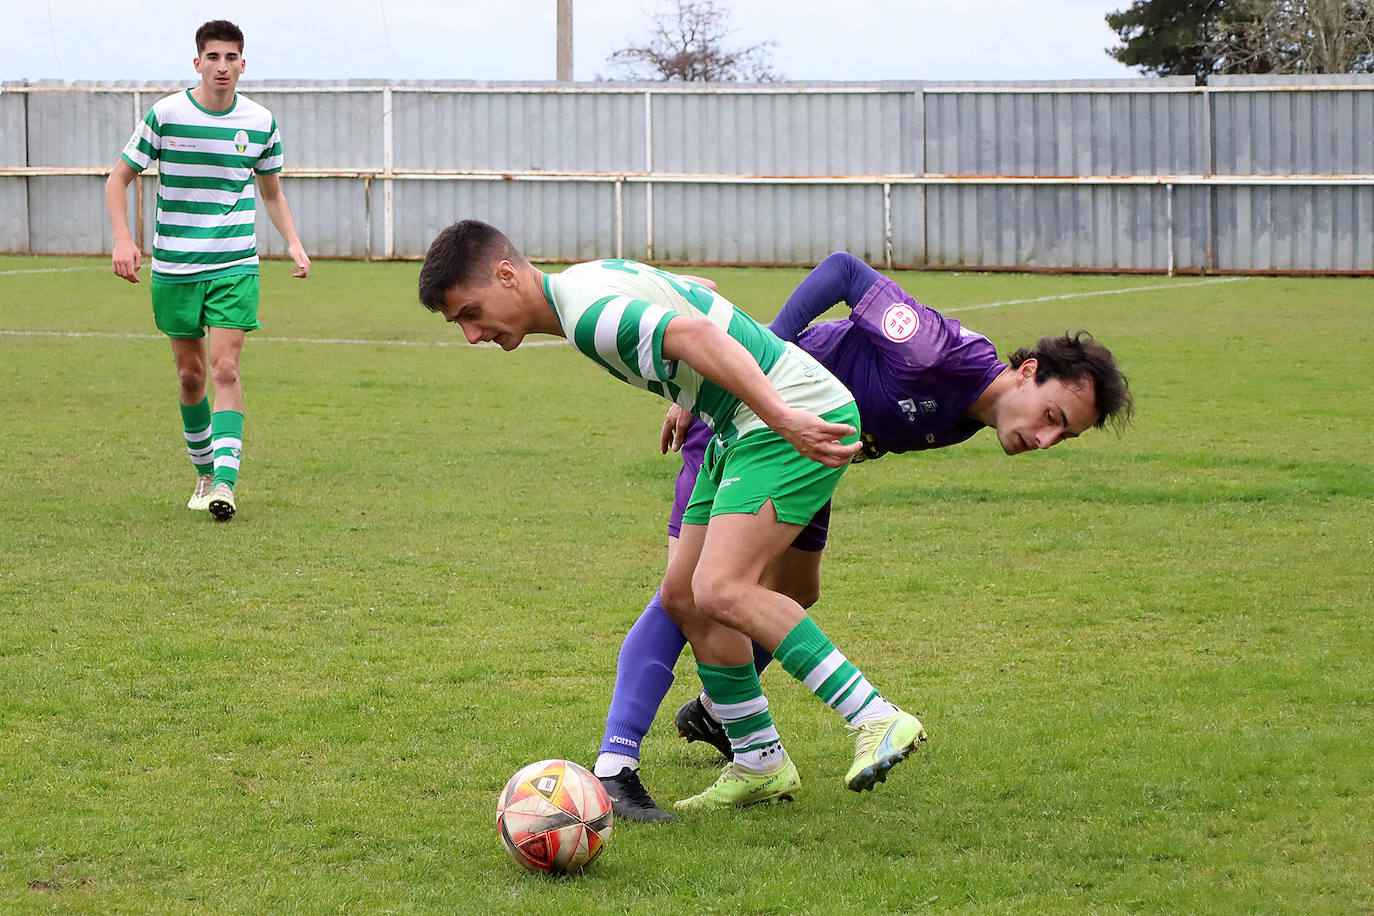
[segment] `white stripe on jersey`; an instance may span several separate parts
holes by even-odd
[[[640,319],[638,338],[638,359],[641,377],[652,380],[661,380],[653,359],[653,349],[654,331],[663,314],[658,309],[645,309]]]
[[[201,214],[159,210],[159,222],[165,225],[173,225],[193,227],[213,228],[254,223],[256,214],[251,210],[230,211],[220,214]]]
[[[155,247],[186,253],[212,253],[245,250],[253,246],[252,236],[235,236],[220,238],[197,238],[174,236],[166,237],[159,234],[154,237]],[[200,269],[206,269],[206,265],[200,265]]]
[[[628,297],[618,296],[606,302],[597,319],[594,336],[594,345],[597,352],[605,362],[622,375],[629,376],[636,375],[621,357],[617,345],[620,320],[629,301]]]

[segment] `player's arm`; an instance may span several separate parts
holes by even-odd
[[[105,193],[108,215],[113,235],[112,267],[115,274],[133,283],[139,283],[138,272],[141,266],[141,252],[132,237],[127,216],[128,200],[128,187],[138,173],[121,157],[112,169],[105,185]]]
[[[830,467],[842,467],[861,448],[858,442],[846,446],[840,440],[855,433],[855,429],[848,425],[831,423],[811,413],[790,407],[773,386],[747,349],[707,319],[678,315],[671,319],[664,330],[662,349],[664,359],[683,361],[704,377],[734,394],[771,428],[796,448],[801,455]]]
[[[837,304],[845,301],[852,309],[882,275],[849,252],[835,252],[828,256],[795,289],[768,328],[785,341],[796,341],[802,332],[819,316]]]
[[[256,175],[258,186],[267,212],[273,224],[288,246],[288,252],[296,266],[291,273],[295,278],[306,278],[309,274],[311,262],[299,238],[289,206],[277,173],[260,174]]]

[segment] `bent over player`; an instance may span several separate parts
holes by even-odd
[[[127,215],[127,188],[154,160],[160,164],[153,248],[151,295],[155,324],[171,341],[177,372],[186,446],[198,477],[187,508],[208,511],[220,522],[234,518],[243,438],[243,404],[239,361],[247,332],[258,329],[259,263],[256,246],[254,177],[268,214],[287,245],[297,278],[307,278],[311,263],[299,239],[278,175],[284,161],[279,133],[272,112],[235,91],[245,67],[243,33],[231,22],[213,19],[197,29],[195,69],[201,76],[201,85],[158,100],[135,129],[106,182],[105,195],[114,241],[112,263],[114,274],[136,284],[143,254],[131,235]],[[213,382],[215,393],[213,414],[206,396],[207,375]]]
[[[861,418],[863,449],[856,461],[894,453],[945,447],[965,441],[983,428],[993,428],[1006,455],[1050,448],[1092,427],[1126,423],[1132,407],[1128,385],[1109,350],[1084,333],[1042,338],[1034,349],[1021,348],[1003,364],[989,340],[928,308],[850,253],[831,254],[798,286],[770,326],[783,340],[795,340],[829,369],[854,393]],[[673,668],[686,640],[656,595],[623,641],[604,737],[594,771],[613,798],[617,816],[656,822],[675,819],[652,801],[639,776],[639,747],[673,680]],[[826,504],[768,570],[764,582],[808,608],[819,596],[819,561],[827,539],[830,506]],[[669,524],[669,556],[677,550],[683,516],[711,433],[700,424],[687,425],[671,416],[664,426],[664,448],[680,446],[683,458]],[[675,721],[684,738],[709,741],[729,757],[732,746],[709,710],[710,688],[680,709]],[[814,319],[843,301],[853,309],[849,318],[807,328]],[[762,648],[755,653],[760,672],[771,656]]]
[[[538,271],[495,227],[467,219],[443,230],[429,248],[418,284],[421,303],[461,326],[469,343],[494,342],[511,351],[532,331],[562,336],[617,378],[660,395],[706,422],[714,430],[683,518],[680,539],[662,583],[663,604],[692,645],[702,683],[714,701],[734,755],[714,785],[676,805],[685,809],[717,808],[791,797],[801,783],[771,718],[753,662],[752,639],[774,653],[786,670],[839,712],[856,734],[856,754],[845,781],[854,790],[870,788],[911,751],[924,733],[918,720],[885,700],[792,599],[762,586],[763,573],[829,499],[846,465],[858,450],[858,415],[851,394],[808,354],[783,341],[705,286],[634,261],[606,260],[573,265],[555,276]]]

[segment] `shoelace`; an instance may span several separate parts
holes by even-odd
[[[614,777],[613,781],[617,795],[623,800],[646,806],[651,806],[655,804],[635,772],[627,775]]]

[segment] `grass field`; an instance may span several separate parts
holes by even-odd
[[[923,718],[932,740],[874,793],[856,797],[840,784],[852,747],[834,715],[778,670],[764,680],[805,786],[795,805],[695,817],[672,827],[617,824],[607,853],[577,881],[531,877],[509,860],[493,829],[496,792],[519,765],[548,756],[593,761],[620,641],[663,569],[664,523],[675,464],[655,449],[663,402],[619,384],[568,348],[476,349],[415,302],[416,264],[318,263],[309,281],[292,281],[282,261],[265,264],[263,325],[245,350],[246,437],[238,519],[220,526],[183,508],[193,480],[181,441],[169,347],[152,326],[146,288],[113,279],[103,259],[0,258],[0,911],[16,913],[1032,913],[1374,913],[1374,280],[897,274],[900,283],[1009,350],[1042,335],[1085,326],[1116,351],[1134,384],[1139,419],[1123,437],[1097,432],[1046,453],[1006,458],[988,432],[953,449],[868,462],[848,472],[838,494],[817,620],[885,693]],[[713,780],[717,761],[676,738],[670,712],[697,689],[686,660],[645,750],[646,783],[664,805]],[[770,317],[804,272],[705,268],[732,299]]]

